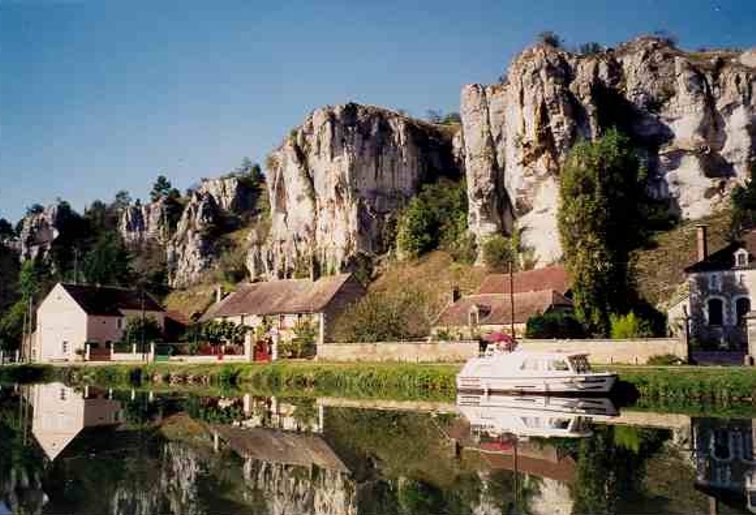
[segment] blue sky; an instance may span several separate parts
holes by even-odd
[[[571,45],[591,40],[610,45],[644,32],[665,29],[676,35],[685,49],[709,46],[749,47],[756,44],[756,1],[651,1],[621,2],[405,0],[360,1],[302,0],[278,1],[0,0],[0,216],[18,220],[27,205],[67,199],[79,210],[96,198],[110,200],[118,189],[144,199],[156,174],[164,173],[182,190],[203,177],[211,177],[232,169],[245,155],[260,162],[307,113],[318,106],[353,101],[402,109],[421,117],[429,109],[458,111],[460,86],[469,82],[493,83],[516,53],[532,42],[539,31],[555,30]]]

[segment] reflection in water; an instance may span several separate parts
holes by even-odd
[[[459,396],[457,405],[437,406],[429,412],[421,404],[403,408],[395,403],[372,403],[371,410],[345,406],[337,399],[299,399],[249,396],[225,397],[150,394],[89,389],[77,390],[58,383],[0,390],[0,513],[184,514],[249,513],[290,514],[462,514],[466,515],[620,513],[672,513],[745,512],[748,500],[745,494],[754,479],[754,427],[750,420],[689,419],[676,438],[664,426],[668,417],[639,412],[619,413],[610,400],[503,396]]]

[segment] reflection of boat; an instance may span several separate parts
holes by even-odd
[[[464,391],[483,391],[553,393],[605,393],[610,391],[618,377],[613,373],[596,373],[591,371],[586,353],[546,353],[523,351],[501,352],[470,359],[457,376],[457,389]]]
[[[457,408],[470,423],[471,431],[474,435],[495,436],[509,434],[519,437],[539,437],[543,438],[558,437],[585,437],[591,434],[591,417],[565,412],[545,411],[529,408],[478,406],[462,405]]]
[[[752,513],[756,513],[756,470],[751,470],[746,473],[745,478],[745,489],[747,506],[748,510]]]
[[[596,418],[613,417],[618,415],[619,413],[613,402],[609,398],[593,397],[584,398],[574,397],[538,396],[534,395],[521,396],[496,394],[490,395],[483,395],[470,392],[462,392],[457,395],[457,406],[473,406],[489,408],[501,408],[521,410],[534,410],[540,413],[552,413],[586,415]]]

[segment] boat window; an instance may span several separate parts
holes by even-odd
[[[556,371],[568,371],[569,369],[568,364],[563,360],[555,360],[557,361],[552,361],[550,364],[550,369]]]
[[[524,360],[520,368],[523,370],[536,371],[541,370],[540,360],[530,358]]]
[[[552,419],[550,422],[550,426],[555,429],[568,429],[571,421],[571,419]]]
[[[571,358],[571,360],[575,372],[581,374],[590,372],[590,367],[587,360],[586,356],[579,356]]]

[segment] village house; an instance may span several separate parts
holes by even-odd
[[[716,347],[740,350],[747,346],[746,315],[750,312],[752,292],[756,291],[756,231],[750,231],[740,239],[711,254],[708,253],[707,227],[702,225],[697,227],[697,261],[684,269],[687,279],[687,295],[679,299],[668,312],[668,318],[671,329],[684,330],[687,321],[690,341],[695,344],[712,348]]]
[[[461,298],[453,292],[451,304],[442,312],[434,324],[432,332],[435,337],[464,338],[475,338],[490,333],[499,331],[509,333],[513,324],[516,337],[524,336],[527,322],[531,317],[554,311],[568,311],[572,309],[569,281],[566,270],[560,266],[553,266],[540,269],[509,274],[490,274],[486,277],[476,293]]]
[[[350,273],[330,276],[325,276],[316,280],[306,279],[288,279],[251,283],[240,286],[237,290],[210,307],[201,320],[229,321],[250,327],[254,330],[262,328],[268,331],[273,330],[282,341],[288,340],[295,336],[295,329],[305,324],[310,324],[317,329],[317,343],[321,344],[328,338],[331,322],[349,305],[356,301],[364,295],[365,289]]]
[[[66,284],[58,283],[38,306],[36,332],[32,339],[31,360],[43,362],[63,360],[72,361],[85,352],[85,343],[95,344],[103,349],[122,339],[129,319],[143,316],[154,319],[160,327],[164,329],[165,311],[149,294],[124,288]]]

